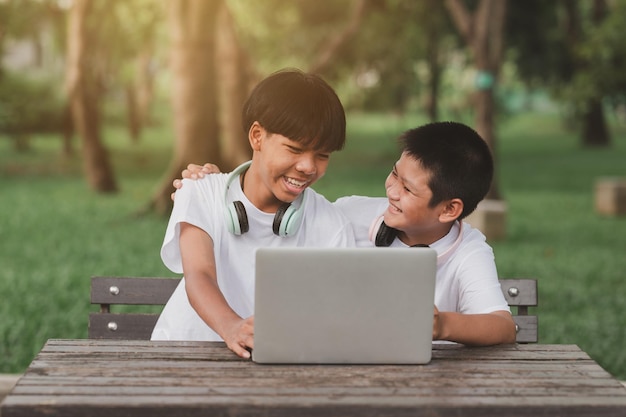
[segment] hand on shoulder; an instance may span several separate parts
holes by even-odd
[[[184,169],[181,173],[182,179],[180,179],[178,178],[174,179],[173,183],[173,187],[177,190],[183,187],[182,180],[183,179],[190,179],[194,180],[205,177],[203,175],[209,174],[220,173],[221,171],[217,165],[209,163],[205,163],[204,165],[188,164],[186,169]],[[175,190],[171,195],[171,199],[174,200],[175,198]]]

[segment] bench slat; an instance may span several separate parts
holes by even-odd
[[[509,306],[537,306],[538,302],[537,287],[537,281],[534,279],[500,279],[502,291]]]
[[[92,277],[91,286],[91,304],[116,304],[139,305],[162,305],[166,304],[174,290],[180,281],[180,278],[165,278],[111,277]],[[116,288],[120,291],[116,294],[111,291],[112,286]]]
[[[91,313],[89,316],[89,322],[88,337],[91,339],[112,339],[135,340],[149,340],[153,329],[158,319],[159,314],[125,313]],[[115,330],[109,326],[114,323]]]
[[[148,340],[158,319],[158,314],[114,313],[109,312],[109,305],[165,305],[181,279],[179,278],[132,277],[102,277],[96,276],[91,278],[91,304],[101,304],[101,313],[89,313],[89,338],[121,339],[134,340]],[[518,311],[513,317],[518,327],[517,343],[536,343],[538,339],[538,317],[534,315],[527,315],[528,307],[533,307],[538,305],[537,279],[500,279],[502,291],[509,306],[517,307]],[[110,326],[116,327],[116,330],[111,330]],[[112,286],[117,290],[111,291]]]
[[[516,343],[538,343],[538,316],[532,316],[514,315],[513,318],[518,328],[516,339]]]

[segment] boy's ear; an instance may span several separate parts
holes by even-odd
[[[266,132],[264,128],[257,122],[255,121],[251,126],[248,133],[248,136],[251,147],[255,151],[260,150],[262,139]]]
[[[443,223],[451,222],[457,220],[462,213],[464,208],[464,204],[462,200],[458,198],[454,198],[446,202],[441,213],[440,212],[439,220]]]

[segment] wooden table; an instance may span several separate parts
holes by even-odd
[[[1,406],[1,417],[32,416],[254,416],[440,416],[626,416],[626,388],[575,345],[511,345],[488,348],[471,348],[455,345],[434,346],[431,364],[406,366],[388,365],[261,365],[239,359],[221,343],[205,342],[171,342],[80,340],[49,340]]]

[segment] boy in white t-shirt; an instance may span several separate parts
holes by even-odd
[[[473,345],[489,345],[515,342],[516,334],[515,325],[500,287],[492,248],[486,242],[484,235],[461,220],[474,211],[489,189],[493,175],[493,160],[487,144],[474,130],[463,124],[451,122],[438,122],[424,125],[401,134],[402,153],[385,182],[387,198],[374,198],[355,196],[339,198],[335,203],[354,224],[358,246],[431,246],[438,254],[433,340],[444,340]]]
[[[500,288],[492,248],[487,244],[483,234],[461,220],[472,212],[487,193],[493,176],[493,160],[487,144],[474,130],[460,123],[450,122],[438,122],[424,125],[401,134],[402,153],[385,182],[387,198],[353,196],[340,198],[334,204],[344,212],[353,224],[358,246],[430,246],[438,252],[437,278],[435,293],[435,314],[433,326],[433,340],[444,340],[473,345],[489,345],[515,342],[516,335],[515,324]],[[203,166],[191,165],[183,173],[184,178],[197,178],[219,170],[215,165],[207,164]],[[180,189],[181,183],[176,179],[174,186]]]
[[[189,182],[178,192],[162,246],[161,255],[166,267],[185,276],[162,311],[152,334],[151,340],[224,340],[229,348],[241,357],[249,358],[253,343],[254,260],[256,248],[272,246],[299,246],[344,247],[355,245],[353,228],[343,214],[322,196],[308,188],[325,173],[332,152],[342,149],[345,142],[345,116],[343,108],[334,91],[319,77],[296,70],[285,70],[272,74],[257,85],[244,105],[242,122],[253,151],[252,160],[230,173],[208,176],[201,180]]]

